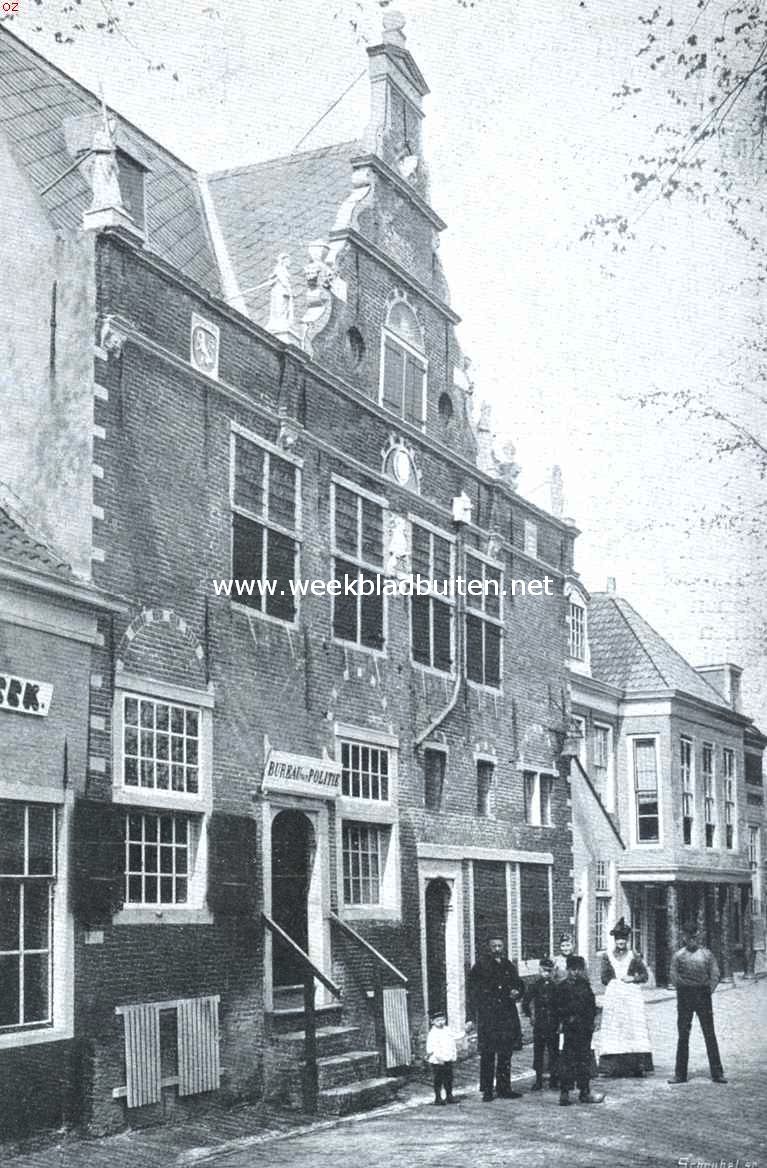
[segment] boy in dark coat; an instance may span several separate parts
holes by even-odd
[[[500,1098],[515,1099],[521,1096],[511,1088],[510,1075],[511,1054],[515,1050],[522,1049],[521,1030],[516,1002],[524,995],[524,984],[514,963],[504,957],[504,940],[492,937],[488,943],[488,952],[479,959],[470,972],[469,985],[477,1022],[478,1045],[480,1054],[480,1089],[484,1103],[492,1101],[495,1093]]]
[[[558,984],[556,1002],[558,1019],[562,1027],[564,1042],[560,1063],[560,1104],[564,1106],[571,1103],[569,1092],[577,1084],[579,1091],[579,1100],[584,1103],[598,1103],[603,1101],[604,1094],[590,1092],[591,1056],[591,1043],[596,1011],[596,1001],[587,976],[585,963],[582,957],[571,955],[567,959],[567,979]]]
[[[532,1087],[532,1091],[540,1091],[543,1086],[544,1053],[548,1052],[549,1088],[555,1088],[558,1084],[557,1069],[558,1053],[558,1034],[559,1022],[556,1005],[556,986],[553,980],[554,961],[548,957],[541,960],[539,964],[540,974],[529,986],[525,994],[522,1005],[523,1014],[533,1019],[533,1066],[536,1078]]]

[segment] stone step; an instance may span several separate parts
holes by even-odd
[[[268,1027],[271,1033],[278,1035],[296,1032],[298,1028],[303,1026],[304,1020],[304,1013],[303,1006],[280,1006],[269,1011],[266,1016]],[[315,1010],[317,1028],[340,1024],[342,1016],[342,1007],[340,1003],[317,1006]]]
[[[320,1025],[316,1031],[318,1055],[319,1058],[344,1054],[355,1049],[359,1037],[360,1031],[357,1026],[335,1025]],[[274,1036],[282,1047],[293,1053],[297,1062],[303,1062],[304,1052],[304,1030],[289,1030]]]
[[[368,1110],[385,1105],[393,1100],[401,1083],[400,1078],[379,1077],[357,1081],[353,1083],[320,1090],[318,1098],[318,1113],[325,1115],[344,1115]]]
[[[358,1081],[373,1079],[379,1074],[380,1060],[377,1050],[352,1050],[343,1054],[320,1057],[317,1061],[319,1090],[353,1084]]]

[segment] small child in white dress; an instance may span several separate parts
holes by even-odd
[[[452,1104],[458,1101],[453,1098],[453,1065],[457,1056],[455,1039],[447,1027],[447,1021],[444,1013],[435,1013],[432,1017],[432,1025],[427,1036],[426,1051],[426,1059],[433,1069],[434,1105]],[[443,1087],[445,1092],[445,1099],[441,1098]]]

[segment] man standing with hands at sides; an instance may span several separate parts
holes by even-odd
[[[488,952],[479,959],[471,970],[469,982],[477,1023],[478,1046],[480,1054],[480,1086],[483,1102],[492,1102],[495,1093],[500,1098],[512,1099],[521,1097],[520,1092],[512,1091],[510,1077],[512,1051],[522,1049],[521,1029],[516,1003],[523,996],[524,986],[515,964],[504,957],[504,940],[491,937],[488,942]]]
[[[700,945],[700,933],[696,922],[688,922],[682,929],[684,947],[675,953],[671,962],[670,979],[677,992],[677,1018],[678,1038],[674,1076],[667,1081],[672,1084],[687,1083],[689,1040],[693,1017],[697,1013],[705,1042],[711,1078],[716,1083],[727,1083],[723,1070],[714,1025],[712,1002],[712,994],[720,979],[719,967],[711,951]]]

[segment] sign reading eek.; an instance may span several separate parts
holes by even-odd
[[[0,710],[44,717],[48,715],[53,691],[51,684],[0,673]]]
[[[263,785],[264,792],[279,791],[330,798],[334,798],[339,794],[342,768],[340,763],[326,758],[319,759],[276,751],[270,751],[264,768]]]

